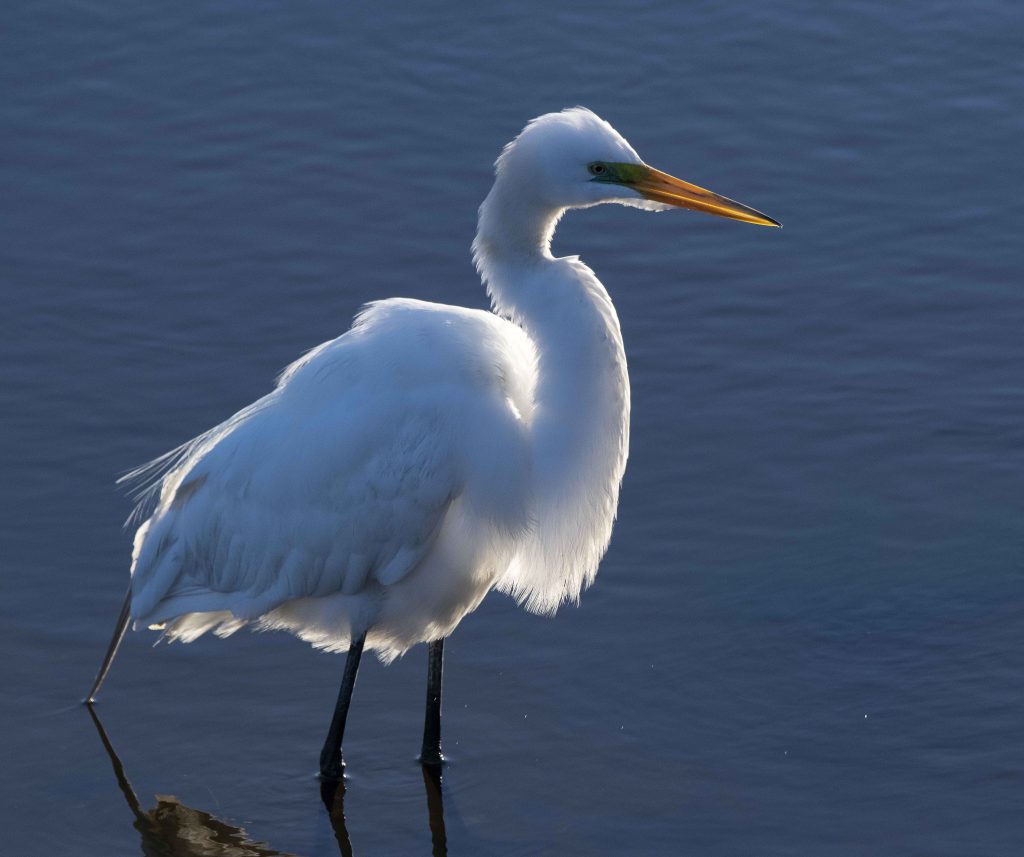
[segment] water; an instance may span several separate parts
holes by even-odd
[[[1021,52],[1019,3],[762,3],[514,4],[504,8],[308,3],[137,4],[78,1],[5,6],[0,191],[3,315],[0,321],[0,538],[3,581],[0,817],[9,854],[165,853],[139,831],[81,698],[102,653],[125,586],[130,536],[119,528],[130,507],[113,485],[114,475],[191,437],[268,390],[272,375],[305,349],[344,330],[362,301],[397,294],[483,307],[467,249],[495,155],[530,116],[582,102],[612,121],[650,163],[762,209],[786,224],[782,233],[690,214],[652,216],[611,206],[574,215],[561,226],[555,250],[582,254],[610,288],[621,315],[634,385],[633,448],[612,548],[582,606],[546,621],[492,595],[448,644],[443,817],[449,855],[1013,855],[1024,837],[1024,580],[1024,348]],[[440,802],[416,766],[426,657],[417,649],[389,669],[365,661],[346,742],[351,779],[333,826],[312,773],[343,663],[280,634],[153,648],[141,632],[126,641],[99,709],[140,805],[170,826],[292,854],[419,854],[439,851]]]

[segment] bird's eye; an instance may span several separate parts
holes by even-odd
[[[599,176],[603,175],[607,172],[607,168],[605,164],[598,162],[588,164],[588,169],[591,174],[595,176]]]

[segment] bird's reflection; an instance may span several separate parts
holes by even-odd
[[[340,852],[343,857],[351,857],[353,852],[345,821],[344,808],[345,785],[343,781],[321,781],[321,798],[327,810]]]
[[[433,851],[433,857],[447,857],[447,839],[445,826],[441,778],[441,767],[437,765],[422,765],[427,800],[429,824],[432,839]]]
[[[250,839],[244,830],[227,823],[206,812],[185,806],[177,798],[158,795],[156,806],[149,810],[143,809],[134,790],[93,706],[86,705],[112,765],[119,787],[135,818],[134,826],[141,836],[142,854],[146,857],[295,857],[288,852],[282,852]],[[434,857],[447,857],[447,851],[440,767],[423,765],[423,772]],[[345,820],[344,807],[345,783],[324,781],[321,786],[321,797],[328,813],[340,853],[344,857],[351,857],[354,853]]]
[[[442,790],[442,767],[437,765],[421,765],[427,800],[429,829],[431,833],[433,857],[447,857],[447,838],[445,826]],[[350,857],[353,853],[345,822],[344,809],[345,785],[344,781],[322,781],[321,786],[321,797],[329,815],[337,840],[340,852],[343,857]]]

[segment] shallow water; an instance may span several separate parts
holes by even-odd
[[[655,217],[612,206],[573,215],[561,226],[555,249],[582,255],[610,288],[620,313],[633,377],[633,446],[614,541],[593,590],[554,621],[527,615],[493,595],[447,645],[443,819],[448,854],[1013,855],[1024,837],[1024,579],[1024,298],[1021,293],[1021,11],[1018,3],[865,3],[516,4],[505,9],[265,3],[161,4],[62,2],[4,7],[0,155],[0,267],[5,303],[0,340],[0,561],[3,577],[0,820],[9,854],[164,853],[127,802],[81,698],[101,656],[126,583],[129,507],[112,478],[203,430],[268,390],[273,374],[305,349],[342,331],[363,301],[395,294],[484,306],[467,251],[495,155],[528,117],[581,102],[613,122],[650,163],[755,206],[786,223],[782,232],[681,213]],[[417,649],[389,668],[365,660],[346,740],[350,779],[331,820],[313,772],[343,663],[283,635],[249,635],[153,649],[144,632],[127,639],[99,709],[144,815],[152,810],[181,834],[263,842],[272,854],[441,854],[440,801],[414,761],[421,725],[425,653]]]

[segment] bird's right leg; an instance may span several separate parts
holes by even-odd
[[[98,692],[108,672],[126,631],[130,619],[131,597],[132,593],[129,587],[110,642],[102,664],[96,676],[92,687],[84,701],[87,705],[93,703]]]
[[[443,760],[441,753],[441,703],[444,638],[428,643],[428,677],[424,733],[420,761],[426,766],[440,766]]]
[[[320,757],[320,777],[329,780],[339,780],[343,777],[344,764],[342,754],[342,744],[349,707],[365,639],[365,632],[352,640],[348,653],[343,677],[332,721]]]

